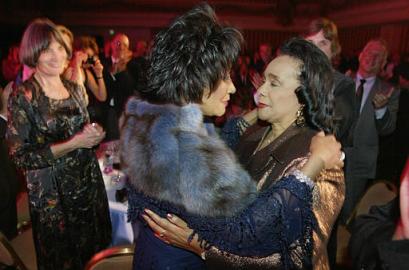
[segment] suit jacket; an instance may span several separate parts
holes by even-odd
[[[119,131],[119,119],[124,109],[125,104],[128,98],[134,95],[136,91],[136,80],[132,76],[128,68],[121,72],[116,73],[115,75],[111,75],[110,71],[112,66],[112,59],[103,59],[104,70],[103,75],[106,86],[107,92],[107,99],[102,105],[102,125],[106,132],[105,141],[116,140],[120,138]]]
[[[354,264],[354,269],[363,269],[367,270],[380,269],[407,269],[409,257],[409,240],[392,240],[396,225],[396,221],[399,217],[399,200],[396,198],[386,204],[379,206],[372,206],[368,214],[358,216],[351,226],[351,240],[349,244],[349,248]]]
[[[378,78],[377,77],[365,103],[352,131],[353,141],[353,147],[346,150],[347,158],[346,170],[349,175],[358,177],[369,178],[367,179],[375,178],[376,170],[376,164],[379,146],[379,136],[387,135],[393,132],[395,128],[398,108],[399,104],[399,90],[395,89],[388,102],[385,113],[381,119],[376,119],[374,107],[372,101],[374,97],[377,93],[386,93],[392,86]]]
[[[349,133],[358,116],[357,113],[355,93],[355,83],[351,78],[346,76],[338,71],[334,70],[334,100],[335,104],[334,109],[336,129],[336,137],[341,143],[344,148],[352,146],[352,136],[349,136]]]
[[[318,132],[308,127],[299,127],[294,124],[289,127],[278,137],[267,146],[259,151],[255,151],[264,135],[270,127],[259,122],[248,128],[243,134],[238,145],[236,145],[236,151],[240,161],[255,181],[257,181],[261,192],[264,192],[277,184],[278,179],[293,169],[301,167],[309,153],[309,147],[312,137]],[[317,221],[314,234],[314,248],[313,257],[314,269],[329,269],[326,247],[333,225],[340,210],[344,199],[345,190],[343,174],[339,171],[334,174],[324,171],[315,179],[316,186],[313,198],[313,211]],[[206,253],[206,263],[209,269],[281,269],[277,262],[279,259],[274,260],[274,254],[267,259],[243,257],[224,253],[214,248]],[[240,135],[233,130],[227,130],[233,126],[227,125],[223,130],[223,137],[227,139],[233,134]],[[306,255],[294,253],[290,256],[304,256]],[[304,264],[300,269],[306,269]],[[296,266],[290,269],[299,269]]]
[[[317,132],[307,127],[299,127],[293,124],[275,140],[267,146],[259,151],[255,152],[263,136],[270,127],[257,123],[247,129],[245,133],[243,134],[237,147],[236,152],[240,162],[253,178],[259,185],[260,190],[264,190],[268,188],[283,175],[291,162],[296,159],[307,156],[309,152],[309,146],[312,138]],[[268,173],[268,177],[264,180],[266,173]],[[258,182],[263,179],[261,183]]]
[[[126,102],[129,97],[135,94],[136,86],[136,78],[134,78],[129,70],[128,66],[124,71],[117,73],[113,76],[109,73],[112,66],[112,59],[102,59],[104,66],[104,71],[103,75],[107,90],[107,99],[105,105],[113,107],[119,116],[121,114],[124,108]],[[114,101],[114,105],[110,105],[112,98]]]
[[[380,138],[380,143],[379,154],[377,164],[377,179],[390,179],[399,184],[399,179],[405,165],[406,160],[409,154],[409,109],[407,105],[409,102],[409,89],[400,88],[399,109],[397,114],[396,127],[395,131],[390,135]]]

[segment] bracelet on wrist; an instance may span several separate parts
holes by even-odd
[[[239,117],[237,121],[237,127],[239,128],[239,132],[241,136],[242,135],[250,125],[243,117]]]
[[[315,184],[313,180],[308,176],[303,173],[303,172],[298,169],[296,169],[291,172],[292,176],[293,175],[301,182],[303,182],[307,184],[310,188],[314,188]]]
[[[98,80],[103,79],[103,76],[99,76],[99,78],[97,75],[96,79]]]

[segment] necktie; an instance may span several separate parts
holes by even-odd
[[[358,109],[358,113],[359,115],[360,111],[362,100],[363,93],[364,87],[364,85],[366,81],[365,79],[360,79],[360,83],[357,89],[356,94],[356,100],[357,104],[356,104]]]

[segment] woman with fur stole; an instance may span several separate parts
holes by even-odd
[[[312,211],[312,188],[315,184],[299,170],[289,175],[264,192],[258,194],[255,184],[244,169],[240,166],[232,152],[216,134],[213,127],[203,122],[203,116],[219,116],[224,114],[230,95],[236,91],[229,74],[233,63],[239,54],[242,36],[235,28],[220,26],[210,6],[202,5],[177,18],[168,29],[158,34],[153,48],[150,68],[148,74],[148,87],[143,92],[143,100],[131,99],[126,106],[121,138],[121,156],[125,172],[129,177],[129,218],[135,224],[139,224],[139,233],[136,243],[134,269],[205,269],[203,259],[193,253],[171,246],[157,239],[151,229],[139,223],[146,207],[164,216],[168,213],[174,213],[187,221],[205,247],[214,246],[237,255],[262,257],[277,253],[280,266],[289,269],[298,266],[308,268],[311,264],[312,242],[312,231],[315,221]],[[301,171],[313,177],[324,165],[331,166],[340,158],[339,145],[333,138],[324,138],[328,141],[335,141],[327,147],[321,147]],[[328,161],[325,165],[321,160]]]

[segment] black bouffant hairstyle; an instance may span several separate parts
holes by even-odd
[[[220,81],[227,78],[232,67],[239,54],[243,38],[240,32],[236,28],[223,26],[219,23],[213,10],[208,4],[201,4],[179,17],[165,30],[159,33],[156,37],[152,50],[150,67],[148,71],[148,86],[142,90],[142,97],[153,103],[171,103],[179,105],[192,102],[201,103],[205,89],[209,89],[211,94],[216,89]]]
[[[296,59],[301,62],[300,67],[300,71],[298,77],[301,85],[295,90],[296,95],[300,104],[304,105],[303,110],[304,115],[307,125],[316,130],[322,130],[326,133],[334,133],[333,114],[333,73],[331,65],[326,55],[317,47],[313,44],[300,38],[292,38],[284,44],[280,49],[280,55],[287,55]]]

